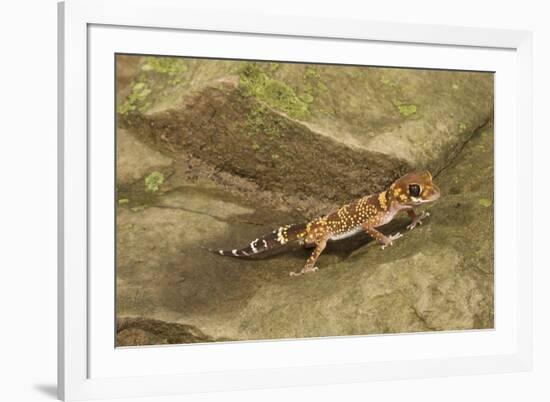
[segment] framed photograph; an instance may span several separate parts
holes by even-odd
[[[65,400],[155,396],[186,393],[529,370],[531,366],[531,36],[529,32],[285,16],[215,13],[186,8],[180,1],[71,0],[59,3],[59,397]]]

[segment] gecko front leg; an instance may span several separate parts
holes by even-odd
[[[379,242],[382,244],[381,248],[384,249],[388,246],[392,246],[393,245],[393,241],[402,237],[403,235],[399,232],[395,234],[388,236],[386,236],[382,233],[376,229],[371,227],[365,227],[365,231]]]
[[[412,221],[407,227],[407,229],[411,230],[415,228],[417,226],[422,224],[422,220],[430,216],[429,212],[422,211],[420,215],[417,215],[413,209],[408,209],[407,212],[408,216],[410,217]]]

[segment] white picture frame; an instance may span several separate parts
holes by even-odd
[[[178,0],[69,0],[59,4],[59,245],[58,391],[60,399],[73,400],[104,398],[157,396],[182,393],[310,385],[377,380],[530,370],[532,362],[531,318],[532,222],[531,196],[532,192],[531,152],[532,37],[530,32],[487,29],[374,22],[359,20],[327,20],[293,16],[214,13],[188,8]],[[191,35],[204,44],[213,43],[199,37],[207,35],[225,43],[224,50],[218,49],[216,56],[246,58],[253,51],[256,59],[271,59],[269,52],[281,48],[277,40],[289,44],[306,40],[314,47],[317,42],[333,46],[323,59],[346,64],[346,52],[338,53],[338,48],[368,45],[379,48],[386,65],[427,66],[427,58],[446,58],[437,62],[446,68],[474,69],[492,65],[502,79],[496,85],[495,153],[496,275],[496,328],[490,332],[468,331],[417,336],[403,335],[244,343],[225,345],[156,347],[117,351],[109,340],[113,335],[113,318],[112,299],[94,297],[97,292],[108,294],[112,289],[111,278],[90,271],[90,262],[109,257],[109,251],[100,255],[90,248],[90,239],[110,229],[97,224],[90,233],[90,210],[112,206],[112,199],[95,190],[92,177],[103,173],[94,160],[105,159],[97,151],[95,129],[113,127],[109,116],[98,113],[94,105],[106,103],[95,96],[112,94],[112,87],[102,85],[103,91],[93,87],[110,75],[101,73],[102,57],[122,50],[148,53],[177,54],[178,35]],[[177,367],[180,354],[203,364],[195,371]],[[276,60],[290,60],[294,57],[306,57],[303,61],[312,61],[315,56],[292,55],[291,45]],[[385,49],[393,46],[402,49],[394,60]],[[504,238],[497,231],[505,225],[515,235]],[[510,190],[499,192],[499,177]],[[108,136],[103,139],[106,144],[115,142]],[[161,362],[164,369],[151,369]],[[477,62],[468,54],[475,51]],[[446,353],[452,344],[454,353]],[[254,359],[262,355],[262,364]],[[395,355],[383,354],[391,349]]]

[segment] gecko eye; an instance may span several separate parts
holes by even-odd
[[[416,184],[413,184],[409,185],[409,194],[414,197],[418,197],[419,196],[421,192],[421,188],[420,185]]]

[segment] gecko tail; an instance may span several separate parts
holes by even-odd
[[[299,241],[305,237],[306,233],[306,224],[297,224],[293,225],[287,225],[279,227],[263,237],[257,238],[249,243],[248,245],[242,248],[229,250],[215,249],[206,248],[208,251],[223,256],[227,256],[241,258],[252,257],[284,246],[293,241]]]

